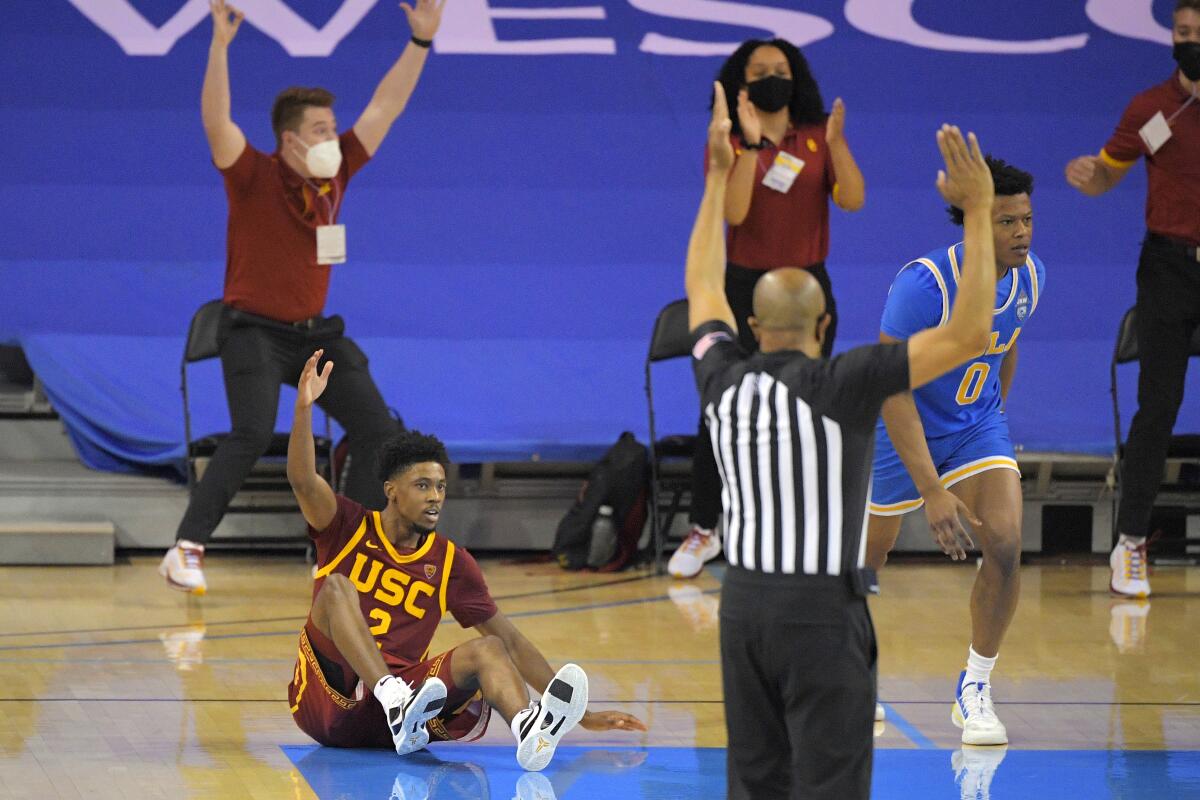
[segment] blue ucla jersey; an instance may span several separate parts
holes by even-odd
[[[1010,271],[998,281],[993,326],[989,347],[978,357],[912,392],[928,439],[956,433],[994,417],[1001,409],[1000,367],[1006,353],[1015,345],[1024,325],[1036,310],[1045,280],[1045,269],[1039,258],[1030,251],[1024,266]],[[932,252],[905,265],[894,280],[886,303],[881,325],[881,332],[904,341],[922,330],[947,324],[957,291],[963,259],[963,246],[961,242],[948,248]]]

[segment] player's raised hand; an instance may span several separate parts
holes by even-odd
[[[735,158],[730,138],[731,123],[724,87],[718,82],[714,82],[712,114],[708,128],[708,156],[710,173],[725,174],[731,167]]]
[[[742,88],[738,94],[738,100],[737,111],[739,123],[743,138],[747,143],[757,144],[761,141],[762,133],[761,121],[758,115],[758,110],[749,99],[748,89]]]
[[[302,371],[297,387],[297,407],[311,407],[321,395],[327,386],[333,366],[333,361],[327,361],[322,371],[318,372],[317,368],[324,349],[318,349],[307,361]]]
[[[1097,166],[1098,156],[1085,155],[1074,159],[1067,164],[1065,174],[1068,184],[1077,189],[1081,189],[1089,185],[1094,179],[1097,172]]]
[[[826,131],[826,140],[827,144],[831,144],[838,143],[844,140],[845,105],[841,98],[837,98],[834,103],[831,111],[827,120]]]
[[[949,204],[966,212],[990,208],[994,198],[994,186],[992,177],[974,133],[968,134],[969,143],[963,137],[958,127],[944,124],[937,134],[937,142],[945,164],[945,169],[938,172],[937,187],[942,196]]]
[[[962,524],[961,519],[965,517],[973,526],[978,527],[982,524],[960,498],[944,488],[939,488],[924,497],[926,514],[932,535],[942,551],[956,561],[966,559],[967,551],[975,547],[969,534]]]
[[[586,712],[580,722],[581,726],[587,730],[598,731],[616,730],[627,731],[647,731],[647,727],[637,718],[627,713],[616,711],[597,712]]]
[[[230,5],[223,0],[210,0],[210,8],[213,21],[213,42],[226,47],[232,42],[244,18],[244,13]]]
[[[400,6],[407,18],[413,35],[419,39],[432,40],[440,26],[441,19],[446,0],[416,0],[416,6],[401,1]]]

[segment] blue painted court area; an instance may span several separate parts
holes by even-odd
[[[402,759],[389,752],[336,750],[313,745],[283,747],[321,800],[489,800],[551,800],[597,798],[608,800],[660,800],[684,798],[719,798],[725,796],[725,750],[716,748],[561,748],[552,765],[543,773],[525,773],[516,765],[511,747],[455,745],[438,746]],[[1200,751],[1036,751],[983,748],[955,750],[877,750],[872,797],[876,800],[919,798],[926,800],[1071,800],[1075,798],[1125,800],[1188,800],[1200,797]]]

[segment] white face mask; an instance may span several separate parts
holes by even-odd
[[[342,157],[339,141],[335,139],[323,141],[311,146],[307,145],[297,137],[298,142],[306,149],[305,158],[305,166],[314,177],[326,179],[336,176],[341,165]]]

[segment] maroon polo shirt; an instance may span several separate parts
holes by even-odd
[[[727,260],[736,265],[753,269],[768,270],[783,267],[806,267],[826,260],[829,247],[829,198],[836,182],[832,161],[825,139],[825,125],[810,124],[788,129],[777,149],[769,147],[759,151],[750,207],[742,224],[727,227]],[[804,165],[788,192],[783,193],[763,185],[762,181],[772,166],[779,149],[803,160]],[[735,153],[741,154],[744,141],[738,136],[732,136]]]
[[[283,322],[295,322],[319,315],[325,306],[331,266],[316,263],[316,227],[335,221],[350,178],[371,158],[352,129],[338,137],[343,157],[338,174],[330,180],[305,179],[287,165],[279,153],[268,155],[247,144],[237,160],[222,172],[229,204],[224,302],[236,308]]]
[[[1100,154],[1105,163],[1117,168],[1129,168],[1141,155],[1146,157],[1148,181],[1146,224],[1149,231],[1200,245],[1200,99],[1195,101],[1171,122],[1172,137],[1153,156],[1149,153],[1138,132],[1159,110],[1169,119],[1190,97],[1179,83],[1179,73],[1175,72],[1168,80],[1137,95],[1129,104],[1112,136]]]

